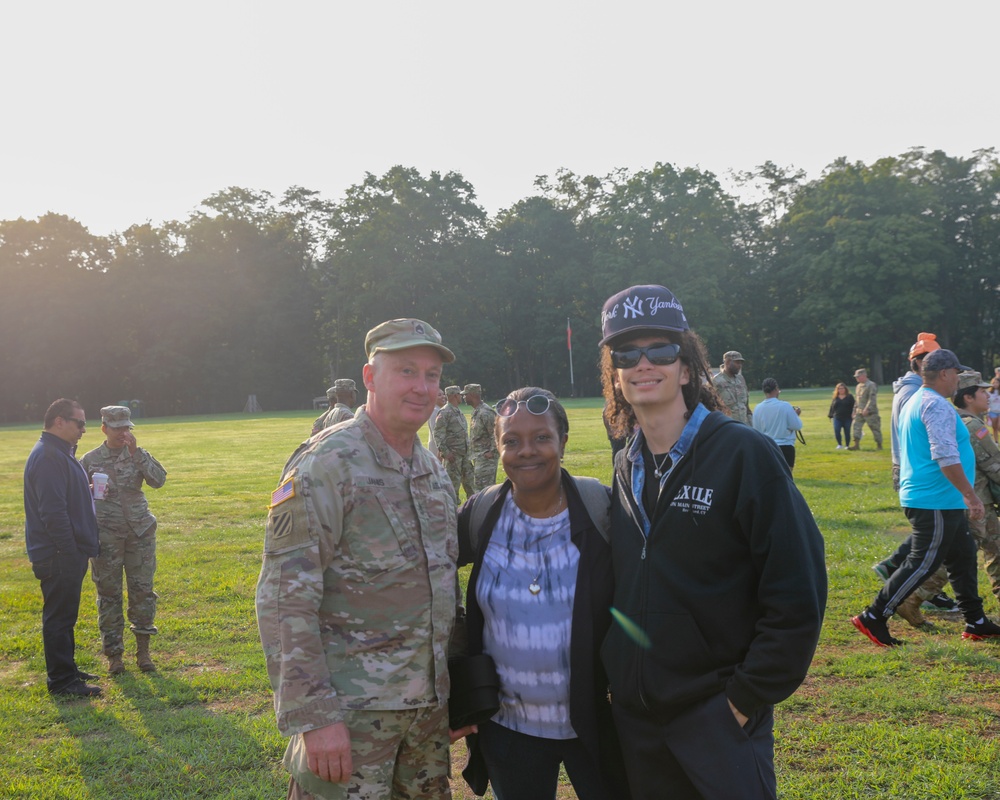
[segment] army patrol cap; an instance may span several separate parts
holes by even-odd
[[[984,381],[979,371],[962,371],[958,377],[958,386],[957,391],[960,392],[965,389],[974,387],[987,389],[991,388],[991,384]]]
[[[333,400],[335,396],[336,392],[336,387],[331,385],[326,391],[326,395],[328,400]]]
[[[858,368],[854,373],[854,377],[856,378],[862,375],[867,375],[867,370],[864,368]]]
[[[616,294],[606,301],[602,310],[602,338],[598,345],[611,345],[613,340],[629,335],[638,335],[646,331],[654,334],[663,331],[682,333],[690,329],[681,304],[669,289],[658,285],[636,285]]]
[[[745,360],[743,356],[737,351],[727,351],[723,356],[724,361],[727,360],[744,362]]]
[[[102,423],[110,428],[135,427],[131,420],[131,413],[129,407],[116,405],[101,408],[101,415]]]
[[[355,381],[351,379],[336,379],[332,388],[335,391],[357,391]]]
[[[972,368],[961,364],[953,351],[943,348],[939,348],[926,356],[921,364],[924,371],[931,371],[938,372],[945,369],[956,369],[960,372],[973,372]]]
[[[391,352],[419,346],[431,346],[440,353],[445,363],[455,362],[455,354],[442,344],[441,335],[427,323],[415,318],[402,318],[385,322],[371,329],[367,334],[365,340],[366,355],[369,359],[378,352]]]
[[[445,388],[445,394],[449,396],[455,395],[459,395],[462,393],[460,387],[456,385],[452,385]]]
[[[480,384],[471,383],[465,385],[465,387],[460,391],[463,396],[470,394],[482,395],[482,388]]]
[[[925,332],[920,332],[917,337],[917,342],[912,345],[909,351],[909,360],[912,360],[918,356],[927,354],[941,348],[940,344],[936,340],[936,334]]]

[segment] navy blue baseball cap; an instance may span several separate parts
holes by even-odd
[[[615,294],[606,301],[602,310],[602,338],[599,344],[603,346],[626,334],[636,334],[646,331],[653,333],[665,331],[682,333],[690,329],[681,304],[669,289],[659,285],[637,285]]]
[[[972,368],[961,364],[957,356],[950,350],[942,348],[933,351],[924,357],[922,364],[922,369],[928,371],[940,371],[946,369],[952,368],[956,369],[960,372],[971,372]]]

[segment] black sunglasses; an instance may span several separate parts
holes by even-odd
[[[618,369],[626,369],[634,367],[638,364],[644,354],[649,362],[654,365],[664,366],[674,363],[679,357],[681,346],[674,343],[657,343],[643,347],[634,346],[621,349],[612,349],[610,354],[613,366]]]
[[[550,406],[550,399],[543,395],[534,395],[525,400],[515,400],[508,398],[498,402],[495,408],[498,414],[502,417],[509,417],[514,415],[522,403],[532,415],[544,415],[548,410]]]
[[[75,423],[79,430],[84,430],[86,426],[86,422],[77,418],[69,417],[63,417],[66,421]]]

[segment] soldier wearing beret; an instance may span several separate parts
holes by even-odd
[[[468,423],[460,408],[461,390],[458,385],[447,386],[445,390],[448,402],[440,411],[435,422],[434,439],[441,459],[445,464],[449,476],[452,482],[457,497],[463,486],[468,497],[475,493],[473,467],[469,455]]]
[[[473,408],[469,436],[469,448],[474,476],[474,491],[479,491],[496,483],[496,477],[498,461],[498,452],[495,435],[496,412],[482,400],[482,386],[478,384],[467,384],[462,391],[462,396],[466,403]]]
[[[725,353],[718,373],[713,379],[713,383],[729,414],[733,418],[745,424],[752,425],[752,413],[749,403],[749,393],[745,378],[742,373],[744,358],[739,352],[733,350]]]
[[[442,463],[422,447],[416,433],[426,423],[436,398],[443,365],[455,359],[434,328],[418,319],[396,319],[376,326],[366,335],[364,377],[368,400],[350,420],[302,444],[288,461],[270,503],[265,535],[264,557],[256,594],[257,617],[280,732],[290,739],[283,762],[291,775],[288,798],[406,797],[450,798],[447,645],[455,617],[457,580],[456,497]]]
[[[150,512],[142,487],[144,483],[153,488],[161,488],[165,483],[167,474],[162,465],[144,449],[137,446],[130,410],[127,406],[107,406],[101,409],[102,431],[106,437],[104,443],[84,455],[80,462],[92,480],[95,473],[105,473],[108,477],[105,498],[95,500],[100,540],[100,555],[92,559],[91,570],[97,593],[99,627],[101,632],[103,652],[108,660],[110,675],[124,673],[123,653],[124,649],[123,576],[128,595],[128,618],[137,643],[137,664],[143,672],[155,671],[149,650],[150,636],[158,632],[154,623],[157,597],[153,585],[156,563],[156,519]]]

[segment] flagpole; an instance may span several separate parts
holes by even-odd
[[[575,390],[572,355],[572,334],[569,317],[567,317],[567,343],[569,355],[570,382],[571,384],[571,397],[575,397]]]

